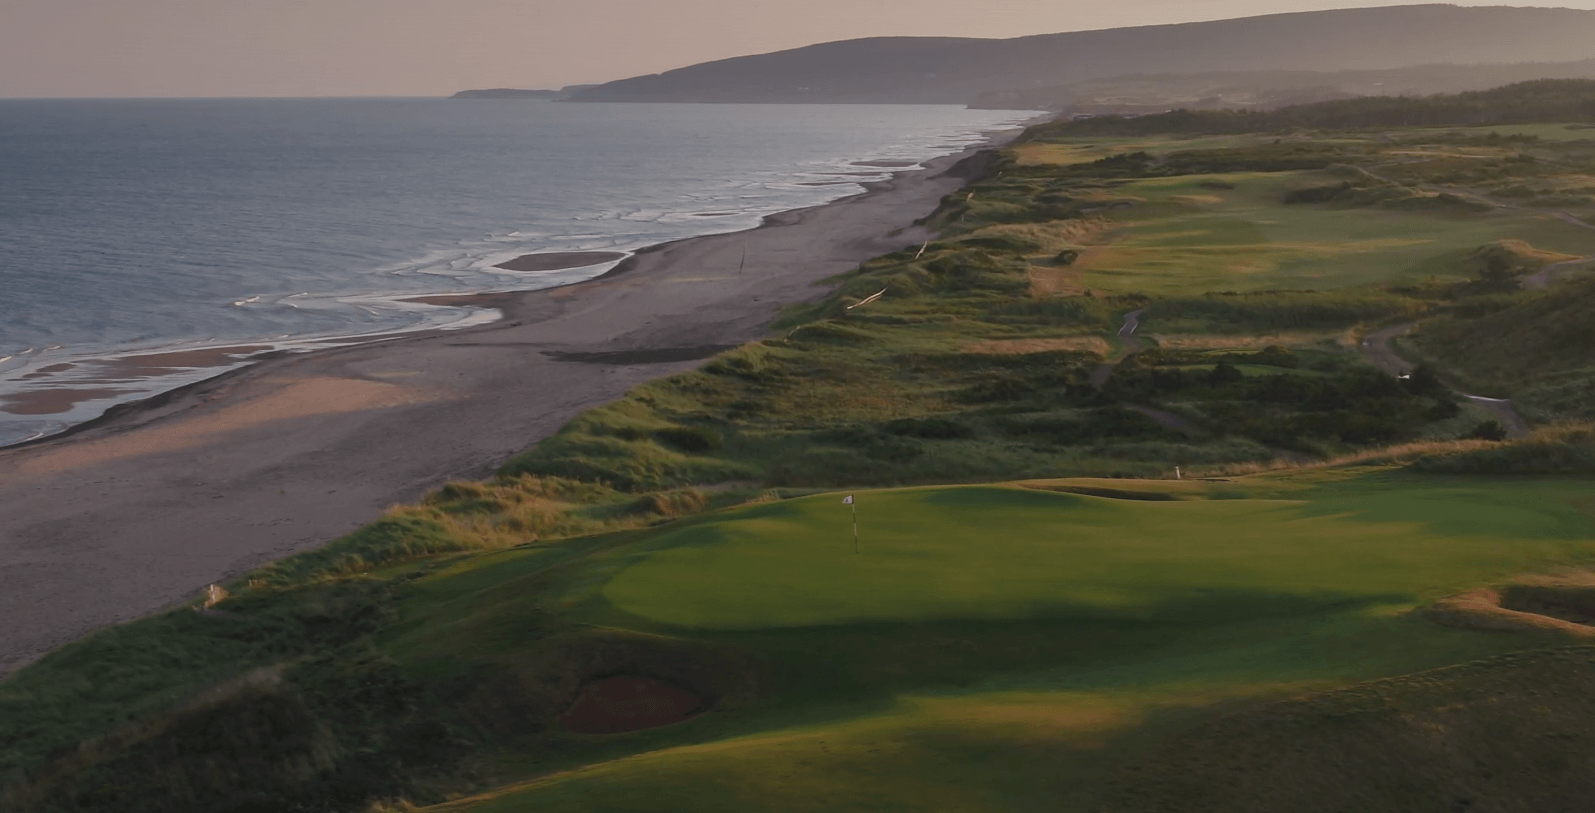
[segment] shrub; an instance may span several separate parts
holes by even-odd
[[[708,508],[708,498],[700,491],[693,488],[687,488],[649,494],[639,499],[630,505],[631,513],[669,518],[687,516],[699,513]]]
[[[319,548],[275,562],[260,569],[252,577],[273,584],[301,584],[323,578],[354,574],[400,561],[471,549],[471,544],[452,535],[440,521],[422,516],[394,515],[379,520]]]
[[[1485,421],[1477,424],[1474,428],[1464,435],[1461,439],[1495,441],[1504,441],[1507,437],[1507,433],[1503,426],[1497,421]]]
[[[1536,475],[1595,475],[1595,428],[1586,425],[1543,429],[1522,440],[1489,445],[1482,448],[1470,448],[1460,452],[1422,458],[1412,463],[1411,468],[1424,472],[1457,474]]]
[[[655,431],[654,436],[667,445],[682,451],[692,453],[703,452],[717,449],[723,444],[721,435],[711,430],[699,427],[673,427]]]
[[[1040,245],[1033,241],[1012,234],[1001,234],[967,238],[959,241],[960,245],[985,249],[993,251],[1014,254],[1028,254],[1040,250]]]
[[[924,439],[966,439],[975,436],[975,430],[966,424],[952,419],[931,417],[933,418],[908,418],[893,420],[885,425],[885,430],[893,434]]]

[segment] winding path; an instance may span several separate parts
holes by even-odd
[[[1400,356],[1395,350],[1393,344],[1395,339],[1407,334],[1416,327],[1416,323],[1404,323],[1377,330],[1368,334],[1361,343],[1360,348],[1365,358],[1376,367],[1392,376],[1405,377],[1415,369],[1415,365]],[[1493,398],[1471,394],[1452,387],[1458,394],[1490,412],[1507,432],[1508,437],[1519,438],[1529,435],[1531,430],[1528,424],[1510,400]]]
[[[1144,308],[1126,314],[1122,325],[1117,334],[1123,346],[1123,352],[1113,359],[1098,366],[1091,375],[1090,382],[1094,388],[1101,389],[1123,361],[1143,350],[1145,346],[1135,334],[1138,329],[1140,316],[1146,312]]]
[[[1090,380],[1095,388],[1101,390],[1121,363],[1145,349],[1144,343],[1135,335],[1139,327],[1139,319],[1145,312],[1145,308],[1125,314],[1123,324],[1117,334],[1123,344],[1124,352],[1115,360],[1098,366],[1092,373]],[[1193,437],[1206,437],[1212,433],[1187,419],[1172,413],[1141,405],[1126,404],[1125,408],[1146,416],[1165,428]]]

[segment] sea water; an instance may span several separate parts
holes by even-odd
[[[575,104],[520,100],[316,99],[308,100],[0,100],[0,445],[51,433],[98,415],[110,406],[218,372],[217,368],[181,369],[102,382],[97,395],[52,412],[18,415],[5,396],[38,388],[84,386],[62,371],[87,359],[243,344],[293,348],[320,338],[471,324],[493,314],[403,302],[416,294],[540,288],[597,276],[611,265],[523,275],[493,267],[521,254],[550,251],[629,251],[667,240],[754,227],[765,214],[834,201],[897,168],[961,149],[1034,114],[940,106]]]

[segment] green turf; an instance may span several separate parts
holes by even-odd
[[[1282,204],[1281,197],[1288,189],[1309,185],[1312,173],[1249,173],[1218,176],[1185,176],[1135,181],[1114,189],[1115,196],[1134,196],[1147,202],[1112,217],[1126,225],[1105,246],[1086,256],[1079,265],[1079,282],[1096,290],[1176,295],[1221,291],[1247,292],[1280,289],[1329,289],[1388,283],[1412,284],[1438,278],[1460,281],[1469,275],[1456,260],[1480,246],[1507,238],[1524,239],[1539,248],[1580,256],[1595,253],[1595,233],[1542,214],[1528,212],[1463,216],[1373,208],[1340,208]],[[1200,185],[1213,179],[1235,184],[1235,189],[1213,190]]]
[[[1503,136],[1520,135],[1533,136],[1546,141],[1571,141],[1595,139],[1595,129],[1586,124],[1554,124],[1495,125],[1491,126],[1448,130],[1431,130],[1409,131],[1413,133],[1458,133],[1476,136],[1497,133]]]
[[[616,608],[653,620],[688,627],[737,628],[939,618],[1016,618],[1052,614],[1146,618],[1225,610],[1233,596],[1339,596],[1351,600],[1411,600],[1530,561],[1560,555],[1570,541],[1582,544],[1590,527],[1549,508],[1498,506],[1475,489],[1411,494],[1389,502],[1378,493],[1344,498],[1330,508],[1292,501],[1202,501],[1150,503],[992,487],[874,492],[860,498],[861,553],[853,555],[848,511],[833,494],[743,511],[736,518],[679,531],[659,541],[666,549],[623,571],[603,589]],[[1336,568],[1322,567],[1324,539],[1335,541]],[[1413,560],[1444,560],[1444,567],[1410,571]]]
[[[1595,527],[1579,481],[1450,480],[1372,471],[1331,471],[1216,483],[1119,482],[1120,490],[1171,493],[1182,501],[1124,500],[997,486],[859,492],[861,553],[852,553],[850,515],[837,493],[729,511],[596,554],[549,589],[545,603],[593,623],[647,629],[729,644],[757,653],[774,670],[779,688],[762,705],[687,723],[634,756],[598,763],[438,808],[442,811],[777,810],[1091,810],[1103,800],[1107,776],[1151,742],[1224,712],[1273,698],[1542,644],[1538,639],[1449,631],[1406,612],[1417,602],[1513,574],[1580,563],[1595,555]],[[429,596],[458,595],[446,585],[501,583],[501,601],[531,553],[510,552],[419,583]]]

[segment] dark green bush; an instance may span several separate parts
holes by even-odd
[[[890,421],[883,427],[887,432],[898,435],[927,439],[965,439],[975,436],[975,430],[967,424],[953,419],[934,417],[930,418],[906,418]]]
[[[654,436],[662,442],[681,451],[692,453],[711,451],[721,447],[723,439],[719,433],[700,427],[673,427],[655,431]]]

